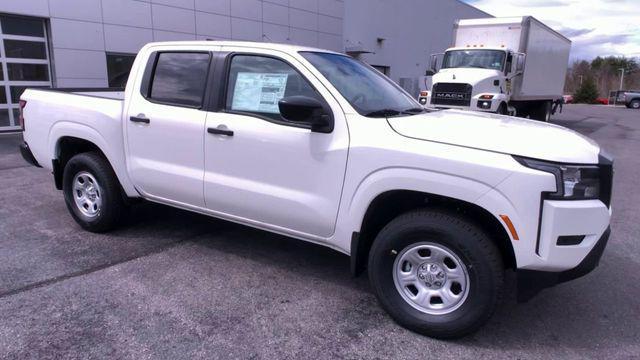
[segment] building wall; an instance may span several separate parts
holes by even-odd
[[[144,44],[154,41],[208,39],[225,39],[280,42],[300,44],[343,51],[342,40],[344,4],[341,0],[129,0],[0,0],[0,13],[39,17],[48,20],[50,28],[49,36],[51,47],[54,87],[107,87],[107,75],[106,52],[135,54]]]
[[[415,92],[410,83],[417,85],[422,79],[429,64],[430,54],[442,52],[452,44],[453,25],[457,19],[491,17],[490,15],[457,0],[403,0],[399,1],[381,0],[347,0],[345,4],[344,42],[346,50],[355,49],[374,52],[369,54],[363,54],[358,57],[372,65],[389,67],[389,76],[408,90]]]
[[[18,97],[25,87],[107,87],[110,75],[114,87],[125,81],[132,58],[145,43],[156,41],[179,40],[227,39],[289,43],[324,48],[341,52],[355,50],[372,52],[358,56],[389,76],[414,95],[422,88],[428,87],[424,73],[428,65],[430,54],[441,52],[451,44],[453,25],[457,19],[485,17],[489,15],[458,0],[0,0],[0,17],[14,15],[38,19],[47,31],[35,37],[0,32],[0,132],[18,128]],[[19,55],[35,42],[46,45],[46,56]],[[14,48],[7,54],[2,45],[13,41]],[[16,41],[25,41],[24,49],[15,49]]]

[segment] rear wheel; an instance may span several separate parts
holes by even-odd
[[[118,180],[106,159],[97,153],[90,152],[76,155],[69,160],[65,166],[63,176],[63,190],[66,204],[69,211],[76,222],[85,229],[92,232],[104,232],[112,229],[117,225],[125,208]]]
[[[422,334],[438,338],[454,338],[463,336],[476,330],[490,318],[502,296],[503,274],[502,258],[496,246],[478,227],[455,214],[434,210],[419,210],[402,215],[389,223],[378,235],[370,252],[368,268],[369,276],[378,299],[383,307],[400,325]]]
[[[551,117],[552,105],[551,101],[544,101],[532,106],[530,113],[530,117],[531,119],[545,122],[549,122]]]

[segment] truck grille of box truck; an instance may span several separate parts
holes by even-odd
[[[433,93],[431,101],[432,105],[442,105],[465,106],[470,106],[470,104],[472,93],[472,87],[470,84],[452,83],[436,83],[433,87]]]

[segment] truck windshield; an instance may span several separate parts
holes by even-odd
[[[301,55],[307,59],[340,93],[360,114],[369,117],[383,117],[418,114],[424,111],[421,105],[397,85],[384,75],[378,72],[371,67],[351,57],[338,54],[315,52],[301,52]]]
[[[444,56],[442,68],[478,68],[498,70],[502,71],[506,55],[504,51],[496,50],[487,50],[474,49],[470,50],[455,50],[447,51]]]

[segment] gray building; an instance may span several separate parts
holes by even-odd
[[[279,42],[305,45],[346,52],[372,64],[409,90],[415,92],[418,80],[425,70],[430,53],[444,50],[450,44],[453,21],[460,18],[484,17],[489,15],[456,0],[0,0],[0,132],[18,129],[18,98],[25,87],[120,87],[124,82],[136,52],[146,43],[154,41],[208,39],[224,39]]]

